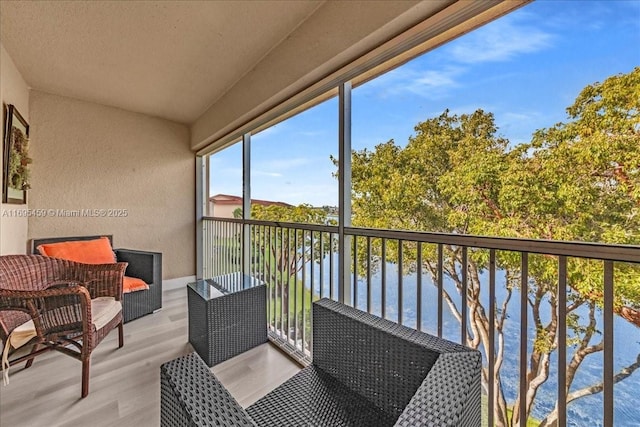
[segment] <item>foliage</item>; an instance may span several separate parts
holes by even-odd
[[[252,204],[251,215],[252,219],[292,223],[322,224],[325,223],[327,214],[324,210],[315,208],[308,204],[301,204],[297,206],[268,205],[268,206]]]
[[[24,190],[30,189],[29,179],[30,175],[29,170],[29,164],[33,163],[29,155],[29,139],[19,128],[13,127],[11,131],[11,149],[9,153],[8,168],[9,185],[13,188]]]
[[[372,150],[354,151],[352,157],[352,195],[355,226],[525,238],[634,244],[640,243],[640,67],[627,74],[612,76],[603,82],[587,86],[568,109],[568,121],[535,132],[530,143],[513,146],[498,133],[493,114],[480,110],[469,114],[455,115],[446,110],[439,116],[419,123],[405,147],[392,140],[378,145]],[[500,308],[495,325],[488,325],[488,309],[480,301],[480,273],[488,267],[487,251],[469,248],[467,301],[471,325],[467,345],[488,348],[488,328],[496,328],[496,378],[488,378],[488,368],[483,370],[483,382],[493,381],[497,384],[496,425],[515,425],[519,419],[519,401],[526,398],[527,419],[534,405],[537,389],[548,379],[550,355],[557,349],[557,257],[529,256],[528,300],[535,327],[534,346],[528,362],[527,395],[517,397],[512,418],[508,412],[500,379],[504,324],[512,292],[520,287],[520,254],[497,252],[497,262],[508,278],[506,299],[496,304]],[[571,390],[575,373],[586,356],[602,350],[594,313],[603,303],[603,263],[569,257],[567,281],[571,289],[565,311],[570,329],[567,376],[567,391]],[[639,267],[616,263],[615,311],[630,320],[640,309]],[[444,273],[462,290],[461,249],[445,245]],[[422,255],[423,264],[435,279],[437,273],[435,248],[426,246]],[[404,252],[405,268],[415,270],[416,250],[410,247]],[[570,391],[568,401],[602,390],[596,387]],[[459,320],[461,315],[449,295],[444,295],[449,307]],[[545,305],[550,307],[551,319],[545,319],[541,314]],[[380,248],[374,239],[373,256],[380,260]],[[554,410],[542,424],[554,423]],[[395,250],[390,249],[387,260],[393,262]]]

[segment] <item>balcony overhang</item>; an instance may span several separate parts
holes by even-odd
[[[428,51],[526,4],[530,0],[504,1],[497,0],[478,2],[456,1],[447,0],[412,2],[327,2],[287,38],[204,112],[191,127],[191,148],[203,154],[225,147],[239,140],[244,133],[258,130],[308,107],[310,103],[317,102],[336,94],[339,83],[351,80],[355,86],[409,60],[419,54]]]

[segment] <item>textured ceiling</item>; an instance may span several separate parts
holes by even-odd
[[[192,123],[245,74],[255,67],[266,54],[281,42],[321,5],[323,1],[212,1],[208,2],[164,1],[118,1],[0,2],[0,40],[29,86],[34,89],[122,108],[185,123]]]

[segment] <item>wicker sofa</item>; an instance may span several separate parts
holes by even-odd
[[[194,352],[161,365],[161,423],[162,427],[198,426],[475,426],[481,425],[481,354],[477,351],[394,323],[327,299],[313,303],[313,363],[245,410],[235,400]]]
[[[141,279],[149,285],[149,289],[124,294],[123,315],[125,323],[154,312],[162,308],[162,253],[127,249],[114,249],[117,262],[126,262],[128,265],[125,275]],[[84,240],[93,240],[104,236],[77,236],[73,237],[61,237],[33,239],[31,243],[31,252],[38,255],[37,246],[44,244]],[[113,247],[113,240],[111,235],[106,235],[110,241]]]

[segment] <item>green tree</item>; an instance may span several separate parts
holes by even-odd
[[[479,110],[471,114],[452,115],[448,110],[438,117],[419,123],[406,145],[402,147],[391,140],[370,150],[354,151],[352,157],[352,195],[355,226],[525,238],[630,243],[640,243],[640,67],[628,74],[613,76],[603,82],[587,86],[568,110],[568,121],[536,132],[530,143],[512,147],[506,139],[500,137],[492,114]],[[488,268],[487,251],[470,248],[467,267],[468,279],[466,298],[470,323],[466,344],[476,348],[489,349],[489,329],[495,327],[496,345],[495,377],[490,378],[487,366],[482,371],[483,384],[494,382],[496,391],[495,418],[498,426],[517,425],[521,416],[528,418],[534,405],[538,388],[548,380],[550,355],[557,349],[557,258],[540,256],[529,256],[528,307],[534,321],[534,344],[528,360],[527,393],[515,400],[513,415],[509,416],[501,379],[501,370],[504,359],[504,328],[513,291],[520,290],[520,254],[497,252],[497,266],[507,274],[506,295],[503,301],[496,301],[497,313],[494,326],[489,323],[488,310],[481,301],[481,272]],[[567,281],[572,290],[565,308],[569,328],[567,378],[568,402],[601,391],[603,385],[597,384],[578,390],[571,390],[575,375],[587,355],[602,351],[603,345],[596,321],[596,311],[603,305],[602,263],[569,258]],[[615,312],[640,326],[640,276],[637,266],[616,264]],[[459,294],[463,291],[461,248],[445,245],[444,274],[452,280]],[[424,265],[435,279],[438,272],[435,248],[426,247],[422,257]],[[616,374],[615,381],[624,379],[640,366],[640,354],[637,360]],[[404,252],[406,269],[415,269],[415,247]],[[451,295],[445,292],[444,299],[459,322],[462,316]],[[557,415],[555,409],[543,421],[543,425],[554,425]],[[519,414],[519,399],[526,399],[526,414]],[[380,259],[380,247],[374,243],[374,262]],[[386,260],[393,262],[396,251],[390,249]],[[549,320],[542,315],[545,305],[551,314]]]

